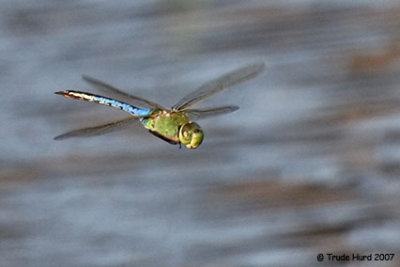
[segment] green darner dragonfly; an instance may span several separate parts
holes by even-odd
[[[206,83],[193,92],[180,99],[170,110],[156,103],[124,92],[111,85],[87,76],[83,76],[84,80],[101,90],[116,94],[136,102],[143,106],[148,106],[149,108],[138,107],[118,100],[90,93],[70,90],[64,91],[59,91],[54,93],[68,98],[77,99],[110,106],[128,112],[131,116],[104,124],[92,127],[75,130],[65,133],[54,138],[56,140],[60,140],[73,137],[93,136],[103,134],[120,128],[133,120],[139,120],[143,126],[156,136],[172,144],[182,144],[191,149],[197,148],[203,141],[204,134],[200,126],[191,120],[217,115],[229,113],[237,110],[240,107],[233,105],[202,109],[192,109],[191,107],[232,86],[238,84],[254,77],[263,70],[264,64],[260,63],[247,66],[228,73],[216,79]]]

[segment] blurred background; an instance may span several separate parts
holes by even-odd
[[[313,0],[291,1],[182,1],[138,0],[97,1],[89,0],[55,1],[1,0],[0,5],[0,201],[0,266],[328,266],[337,264],[333,262],[317,263],[318,253],[395,253],[394,261],[384,262],[347,262],[347,266],[400,266],[400,89],[400,4],[396,1],[325,1]],[[179,149],[153,136],[134,123],[129,129],[98,137],[54,141],[53,137],[68,130],[94,125],[127,116],[122,111],[81,101],[74,101],[54,95],[53,91],[70,89],[97,92],[80,79],[82,74],[93,76],[134,94],[171,106],[180,98],[202,84],[227,72],[254,62],[265,62],[267,69],[257,77],[216,96],[198,107],[237,104],[241,110],[231,114],[199,121],[205,132],[205,140],[197,150]]]

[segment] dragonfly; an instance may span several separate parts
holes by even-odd
[[[104,92],[116,94],[134,104],[99,95],[81,91],[68,90],[54,92],[57,94],[67,98],[76,99],[109,106],[130,113],[130,116],[99,125],[70,131],[55,137],[54,140],[61,140],[74,137],[84,137],[100,135],[125,127],[135,120],[139,121],[150,133],[171,144],[178,145],[183,145],[190,149],[196,149],[202,142],[204,137],[204,133],[200,125],[193,120],[234,112],[240,108],[235,105],[198,109],[192,108],[197,104],[226,89],[255,77],[264,69],[264,62],[248,65],[225,74],[200,86],[194,91],[181,98],[175,105],[168,109],[155,102],[133,95],[127,93],[107,83],[85,75],[81,77],[94,87]]]

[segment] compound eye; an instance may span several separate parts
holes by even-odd
[[[179,139],[182,144],[189,148],[197,148],[201,143],[203,139],[203,133],[200,127],[197,123],[193,122],[190,122],[183,125],[182,125],[179,131]]]

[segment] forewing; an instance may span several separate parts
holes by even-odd
[[[235,85],[243,82],[254,77],[263,70],[265,66],[264,63],[260,63],[256,64],[252,64],[228,73],[214,80],[208,82],[203,85],[193,92],[189,94],[184,97],[173,106],[173,109],[178,110],[184,110],[207,99],[213,95],[222,91],[223,90]]]
[[[239,107],[237,106],[232,105],[230,106],[218,107],[214,108],[202,109],[189,109],[185,111],[189,116],[192,120],[197,119],[202,119],[207,117],[220,115],[230,113],[235,111],[239,109]]]
[[[145,105],[146,107],[148,106],[159,109],[166,109],[160,105],[159,104],[149,100],[136,96],[127,93],[109,84],[86,75],[82,75],[82,78],[87,82],[93,86],[104,92],[110,92],[115,93]]]
[[[131,121],[140,118],[145,117],[147,116],[131,116],[126,118],[114,121],[104,124],[96,126],[85,128],[70,131],[55,137],[54,140],[61,140],[74,137],[87,137],[100,135],[104,134],[125,128],[127,126],[128,126]]]

